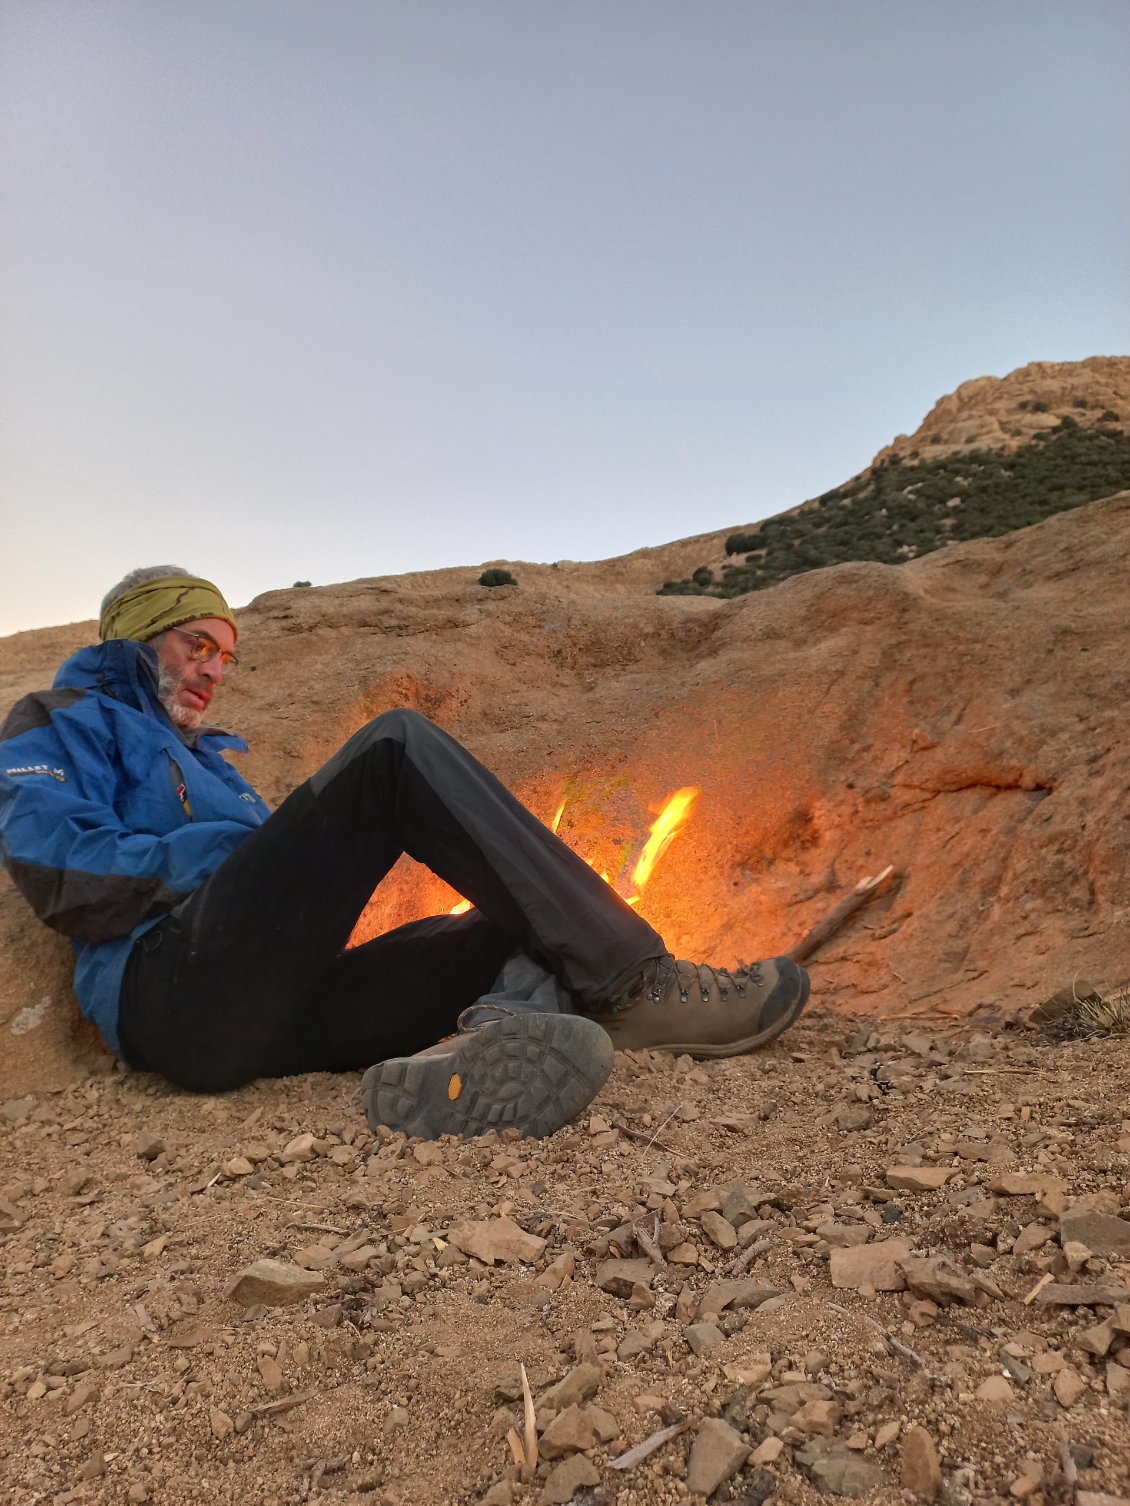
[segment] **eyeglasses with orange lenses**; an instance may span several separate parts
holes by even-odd
[[[207,662],[218,656],[224,671],[238,666],[239,661],[234,653],[222,649],[210,637],[177,627],[169,629],[190,641],[191,646],[188,651],[189,659],[194,662]]]

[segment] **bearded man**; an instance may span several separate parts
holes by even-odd
[[[652,928],[460,745],[419,713],[396,709],[375,718],[272,813],[221,752],[247,745],[205,721],[213,696],[237,663],[237,621],[215,585],[176,566],[133,570],[102,601],[99,642],[65,661],[51,689],[21,699],[0,729],[0,856],[39,918],[71,938],[77,954],[75,988],[82,1009],[122,1061],[192,1090],[216,1093],[264,1076],[367,1068],[362,1092],[368,1121],[427,1138],[513,1127],[532,1135],[550,1134],[589,1103],[611,1070],[613,1045],[720,1057],[749,1051],[775,1038],[800,1015],[809,994],[806,974],[786,958],[732,972],[675,960]],[[346,946],[360,912],[403,851],[426,865],[474,903],[473,911],[414,922],[353,949]]]

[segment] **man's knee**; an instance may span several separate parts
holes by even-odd
[[[422,713],[408,708],[395,708],[379,715],[370,721],[362,731],[362,735],[367,734],[374,740],[391,739],[405,743],[414,738],[430,736],[438,731],[436,725]]]
[[[337,777],[354,767],[357,761],[391,754],[395,760],[397,748],[404,749],[439,736],[439,729],[423,714],[407,708],[394,708],[375,717],[351,737],[331,760],[312,776],[309,783],[315,795],[322,795]]]

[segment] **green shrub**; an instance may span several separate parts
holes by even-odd
[[[883,464],[828,493],[797,513],[766,519],[757,531],[731,535],[726,541],[726,555],[743,553],[744,563],[725,562],[720,581],[705,564],[684,580],[665,582],[658,594],[708,595],[725,600],[822,566],[856,560],[897,564],[954,542],[995,536],[1034,524],[1052,515],[1130,487],[1130,437],[1119,428],[1085,428],[1068,416],[1013,453],[980,449],[911,463]],[[1118,422],[1118,416],[1109,412],[1102,419]]]
[[[293,588],[307,588],[311,587],[311,582],[308,580],[298,580],[293,583]]]
[[[728,556],[736,554],[743,554],[758,547],[760,543],[760,539],[757,533],[751,532],[741,532],[730,535],[725,542],[725,552]]]
[[[481,586],[490,587],[517,585],[517,580],[507,569],[492,567],[483,571],[478,582]]]

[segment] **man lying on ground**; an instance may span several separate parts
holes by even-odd
[[[122,1061],[194,1091],[221,1092],[258,1077],[368,1068],[362,1089],[368,1121],[428,1138],[512,1126],[534,1136],[552,1133],[589,1103],[611,1070],[613,1045],[721,1057],[749,1051],[776,1037],[798,1018],[808,997],[808,976],[786,958],[731,971],[674,960],[658,934],[461,746],[419,713],[395,709],[372,720],[273,813],[220,752],[246,745],[204,721],[213,695],[236,664],[236,620],[215,586],[172,565],[132,571],[102,602],[99,644],[79,651],[61,666],[52,689],[22,698],[0,730],[0,852],[11,876],[40,919],[71,938],[77,953],[75,988],[82,1009]],[[357,916],[403,851],[422,862],[474,904],[471,913],[427,918],[347,950]]]

